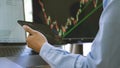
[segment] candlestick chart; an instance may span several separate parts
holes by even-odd
[[[93,38],[96,34],[99,27],[98,26],[99,18],[102,11],[102,0],[36,0],[39,2],[37,2],[38,4],[36,5],[40,7],[39,8],[37,7],[36,10],[34,17],[35,17],[35,15],[39,17],[36,17],[38,20],[42,19],[42,23],[43,23],[49,26],[49,27],[54,34],[62,38],[70,38],[91,37]],[[33,19],[37,20],[35,18]],[[35,5],[34,7],[36,7]],[[41,16],[40,14],[41,12]],[[95,28],[95,32],[94,30]]]

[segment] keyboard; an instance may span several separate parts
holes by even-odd
[[[0,44],[0,57],[5,57],[11,61],[12,61],[20,65],[24,68],[50,68],[48,64],[37,54],[40,54],[34,51],[30,48],[25,45],[27,44],[12,44],[8,43],[10,44],[4,43],[6,44]]]
[[[31,49],[27,47],[23,46],[2,46],[4,47],[0,47],[0,57],[4,57],[8,56],[6,57],[11,56],[23,56],[28,55],[39,54],[35,52]]]

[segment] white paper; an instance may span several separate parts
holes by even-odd
[[[11,61],[6,58],[0,58],[0,68],[23,68],[23,67]]]

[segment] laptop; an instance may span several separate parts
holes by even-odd
[[[32,12],[32,10],[31,10],[28,12],[29,11],[25,9],[26,7],[27,6],[31,4],[33,2],[30,0],[28,1],[24,0],[26,1],[22,0],[2,0],[2,1],[0,0],[1,1],[0,4],[0,11],[1,9],[0,13],[1,17],[0,15],[0,57],[11,56],[20,56],[29,55],[27,54],[32,52],[31,50],[33,49],[28,48],[26,44],[26,32],[24,30],[17,22],[18,19],[22,20],[26,20],[26,14],[29,14],[27,13]],[[32,6],[29,6],[29,8],[32,8]],[[32,14],[29,15],[32,16]]]
[[[27,47],[26,42],[26,33],[22,27],[17,23],[17,20],[27,20],[27,17],[31,17],[32,18],[32,14],[30,13],[30,14],[28,13],[31,12],[32,12],[32,6],[30,6],[32,3],[32,1],[30,0],[2,0],[2,1],[0,0],[1,1],[0,4],[0,11],[1,9],[0,14],[0,68],[27,68],[25,67],[31,68],[29,67],[34,68],[38,68],[36,67],[31,67],[31,65],[34,66],[36,66],[36,63],[40,65],[46,64],[48,63],[44,63],[45,61],[37,54],[39,53],[37,53],[31,49],[32,48]],[[30,10],[30,11],[28,12],[28,11],[29,10],[25,8],[28,8],[28,5]],[[28,16],[26,17],[27,13],[28,14],[31,16]],[[28,19],[32,21],[32,19],[30,19],[30,18]]]

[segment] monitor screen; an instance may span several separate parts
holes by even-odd
[[[26,42],[25,37],[25,32],[21,26],[17,23],[17,20],[24,20],[24,8],[23,4],[24,6],[23,2],[24,4],[23,0],[0,0],[0,43],[25,43]]]
[[[100,15],[102,11],[102,0],[33,0],[33,20],[34,22],[48,25],[52,32],[57,36],[63,39],[64,41],[73,43],[76,42],[91,42],[94,38],[95,37],[97,32],[99,28],[98,26],[99,22]]]

